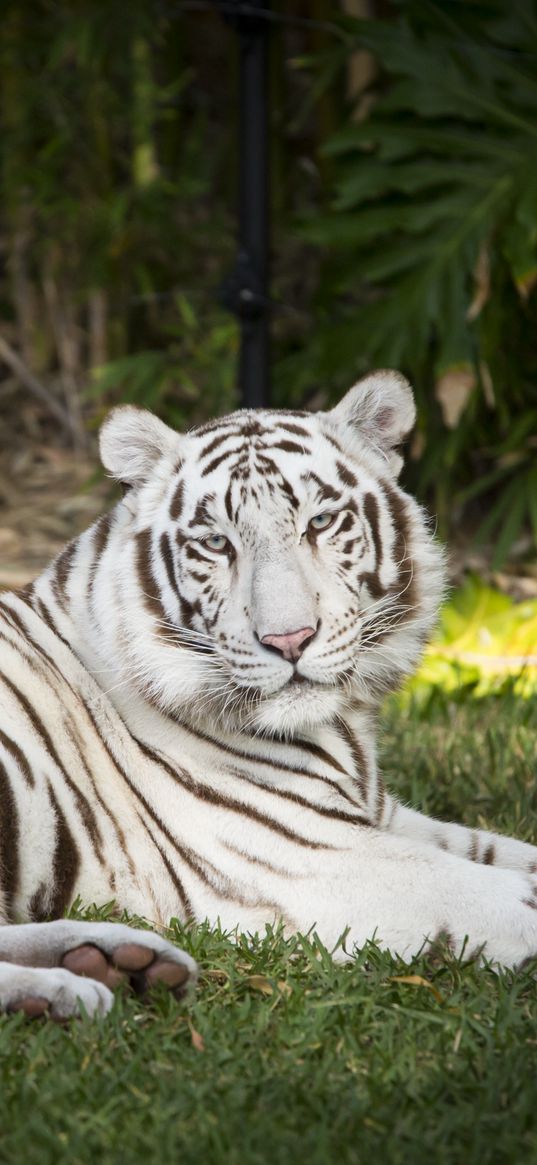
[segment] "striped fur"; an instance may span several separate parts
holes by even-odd
[[[385,789],[376,764],[375,719],[380,699],[413,667],[434,620],[443,587],[442,556],[416,503],[397,485],[398,445],[414,421],[411,390],[397,374],[378,373],[356,386],[331,413],[238,412],[179,436],[147,413],[127,407],[113,412],[102,430],[101,449],[106,469],[128,486],[123,502],[67,547],[34,584],[0,603],[0,791],[2,807],[0,906],[5,923],[58,918],[76,897],[99,904],[110,902],[164,925],[171,916],[215,921],[253,931],[279,918],[290,931],[315,928],[330,947],[348,927],[348,950],[372,936],[405,957],[446,932],[455,950],[482,948],[488,957],[513,966],[537,952],[536,849],[516,841],[431,820],[399,804]],[[286,637],[307,628],[303,650],[292,658],[265,640]],[[0,955],[14,962],[9,935],[26,929],[7,926],[0,937]],[[39,964],[40,926],[32,927],[33,948],[24,961]],[[0,1007],[9,1005],[9,992],[0,976]]]

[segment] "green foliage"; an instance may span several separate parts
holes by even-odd
[[[197,423],[209,416],[222,414],[236,407],[237,326],[229,316],[215,309],[204,314],[203,320],[197,317],[186,296],[177,295],[176,300],[178,322],[167,327],[164,333],[168,341],[164,348],[141,351],[120,358],[94,370],[93,383],[88,394],[111,403],[132,403],[152,410],[178,429]]]
[[[518,545],[523,553],[537,538],[537,350],[534,340],[537,322],[537,18],[533,0],[519,0],[509,8],[499,0],[398,0],[382,21],[357,21],[322,0],[314,27],[304,27],[302,8],[294,1],[274,12],[295,22],[292,53],[277,18],[272,29],[273,292],[281,310],[274,311],[275,404],[317,406],[373,366],[400,366],[416,385],[421,416],[407,472],[408,485],[433,504],[444,534],[464,515],[481,541],[492,545],[495,567]],[[30,6],[4,0],[0,52],[0,237],[6,261],[0,275],[1,335],[68,410],[74,439],[84,440],[84,424],[121,395],[159,409],[172,423],[196,421],[234,406],[236,335],[215,304],[215,289],[231,265],[235,244],[236,133],[235,34],[214,11],[156,3],[94,0],[36,0]],[[377,74],[358,110],[344,100],[347,71],[363,48],[377,61]]]
[[[470,696],[481,697],[492,694],[505,699],[514,695],[530,698],[537,696],[537,600],[515,602],[508,596],[483,584],[477,577],[470,577],[442,608],[438,633],[427,649],[424,660],[418,672],[406,685],[398,699],[403,706],[416,703],[425,708],[435,701],[439,692],[450,693],[452,700],[465,701]]]
[[[136,0],[111,6],[98,0],[51,4],[41,0],[27,7],[5,0],[0,54],[2,102],[0,117],[0,162],[3,189],[0,229],[6,241],[8,264],[0,283],[0,298],[12,341],[28,366],[64,397],[73,416],[79,411],[90,371],[102,365],[128,359],[114,381],[133,376],[131,397],[157,401],[166,412],[172,396],[162,386],[173,379],[170,369],[180,358],[187,366],[172,370],[185,386],[183,404],[199,372],[202,378],[195,404],[202,418],[214,411],[216,394],[208,368],[211,359],[225,401],[229,404],[229,356],[234,342],[214,304],[214,290],[232,250],[231,223],[219,187],[231,125],[222,125],[214,112],[219,85],[209,99],[195,78],[196,53],[173,11]],[[108,377],[96,381],[105,387],[114,375],[109,368]],[[196,323],[186,318],[195,302]],[[202,352],[202,333],[207,341],[206,356]]]
[[[3,1165],[92,1165],[97,1160],[114,1165],[184,1161],[185,1165],[288,1165],[292,1162],[362,1164],[373,1159],[391,1165],[461,1165],[506,1165],[535,1158],[537,1151],[535,1004],[534,967],[501,975],[446,954],[434,964],[419,956],[408,967],[369,944],[351,964],[337,964],[313,935],[286,938],[278,931],[232,939],[216,927],[184,927],[172,920],[169,936],[195,954],[203,970],[193,1001],[179,1004],[162,992],[150,1007],[136,998],[120,999],[107,1021],[57,1027],[47,1022],[28,1023],[19,1015],[1,1019],[0,1072]],[[403,713],[392,706],[387,723],[383,763],[393,788],[430,812],[512,831],[535,841],[534,715],[527,702],[478,701],[457,707],[445,699],[426,718],[412,708]]]
[[[428,700],[419,691],[401,705],[398,697],[390,697],[384,710],[383,732],[380,738],[382,767],[387,783],[404,800],[426,813],[444,820],[453,820],[534,841],[536,804],[535,763],[535,722],[537,699],[535,691],[526,699],[520,699],[511,686],[473,700],[473,688],[450,690],[431,687]]]
[[[422,495],[431,492],[445,528],[462,506],[486,492],[488,516],[480,537],[496,541],[496,565],[500,564],[525,525],[536,535],[535,435],[537,424],[537,108],[537,13],[531,0],[507,6],[500,1],[444,4],[399,0],[392,22],[343,21],[349,38],[346,50],[335,50],[344,61],[359,46],[373,53],[381,71],[374,85],[375,98],[369,116],[356,120],[351,108],[347,123],[324,147],[336,170],[332,210],[312,213],[302,224],[303,237],[324,250],[325,262],[316,302],[317,326],[304,358],[295,357],[281,370],[305,387],[314,376],[336,389],[373,366],[392,366],[404,370],[416,385],[420,407],[420,434],[414,444],[410,478]]]

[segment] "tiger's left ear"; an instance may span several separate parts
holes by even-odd
[[[123,484],[129,486],[141,485],[147,479],[158,462],[167,455],[176,456],[181,442],[181,435],[176,433],[147,410],[130,405],[115,407],[105,420],[101,428],[99,438],[100,454],[103,465],[110,475]]]
[[[408,434],[415,423],[416,411],[412,390],[407,380],[400,374],[391,370],[381,370],[368,375],[355,384],[335,407],[325,415],[340,427],[354,430],[356,437],[362,437],[386,458],[392,473],[396,476],[402,467],[403,459],[395,450]]]

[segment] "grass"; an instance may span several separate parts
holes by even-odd
[[[172,935],[196,955],[204,969],[197,995],[188,1006],[160,994],[148,1008],[135,999],[120,999],[108,1021],[58,1027],[10,1016],[0,1023],[0,1162],[5,1165],[168,1162],[241,1165],[293,1163],[367,1165],[374,1160],[389,1164],[537,1162],[537,992],[532,971],[499,974],[447,956],[432,964],[418,958],[409,968],[370,946],[352,964],[336,965],[313,937],[285,940],[278,932],[236,941],[204,926],[186,930],[172,923]],[[457,704],[436,695],[426,709],[387,709],[388,734],[383,761],[392,788],[430,812],[531,837],[535,810],[535,703],[504,696],[501,700],[485,699]]]

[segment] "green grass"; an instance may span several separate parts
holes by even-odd
[[[172,935],[195,954],[204,969],[197,995],[190,1004],[179,1004],[162,994],[148,1008],[135,999],[121,999],[105,1023],[83,1022],[64,1027],[12,1017],[0,1021],[0,1163],[23,1165],[102,1162],[256,1165],[260,1163],[381,1163],[510,1163],[537,1160],[537,991],[532,972],[498,974],[465,961],[416,959],[409,969],[371,946],[351,964],[337,965],[313,938],[284,940],[279,934],[233,941],[205,927],[187,930],[172,924]],[[532,836],[535,813],[535,702],[505,697],[501,700],[478,700],[458,705],[436,696],[426,711],[388,709],[389,738],[382,762],[393,788],[426,811]]]

